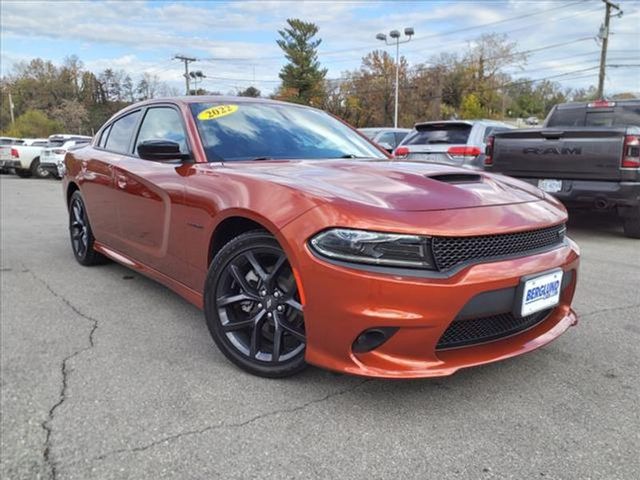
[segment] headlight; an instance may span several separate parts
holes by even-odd
[[[418,236],[336,228],[319,233],[310,240],[311,248],[321,256],[342,261],[387,266],[429,269],[435,269],[431,251],[429,238]]]

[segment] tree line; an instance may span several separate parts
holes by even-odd
[[[419,121],[450,119],[492,118],[499,119],[537,117],[543,119],[555,104],[568,101],[581,101],[595,98],[596,90],[593,86],[587,89],[564,88],[559,82],[526,78],[515,80],[506,71],[516,68],[524,69],[529,55],[518,51],[517,44],[505,35],[492,33],[481,35],[469,44],[467,49],[458,53],[446,53],[432,56],[423,62],[410,66],[405,57],[399,57],[399,126],[410,127]],[[379,127],[393,125],[396,60],[385,50],[375,50],[362,57],[360,68],[343,72],[339,79],[326,78],[327,70],[320,66],[317,49],[321,42],[317,36],[318,28],[315,24],[290,18],[285,29],[280,31],[278,43],[289,62],[280,73],[282,84],[274,96],[279,99],[320,107],[344,119],[356,127]],[[628,93],[617,96],[623,98],[634,97]]]
[[[39,58],[26,62],[20,62],[14,66],[12,74],[1,80],[2,94],[2,107],[0,111],[0,122],[3,135],[22,137],[37,137],[59,132],[92,135],[113,114],[125,106],[133,102],[166,95],[174,95],[178,93],[155,75],[144,72],[136,82],[125,70],[108,68],[96,74],[86,69],[76,55],[66,57],[61,66]],[[11,124],[9,93],[13,104],[15,122]]]
[[[525,118],[531,116],[543,118],[555,103],[592,99],[596,89],[571,89],[551,80],[515,79],[505,71],[526,66],[527,54],[518,51],[517,44],[502,34],[483,34],[476,39],[463,51],[432,56],[421,63],[410,66],[405,56],[399,59],[399,126],[409,127],[418,121],[459,118]],[[0,110],[0,130],[3,135],[26,137],[44,136],[60,132],[92,135],[111,115],[130,103],[160,96],[171,96],[181,93],[150,73],[144,73],[135,79],[124,70],[108,68],[96,74],[86,69],[78,57],[73,55],[66,58],[60,66],[39,58],[16,64],[11,74],[0,80],[2,103]],[[327,71],[319,61],[318,51],[321,41],[317,25],[297,19],[289,19],[284,29],[278,31],[277,43],[287,61],[279,73],[281,84],[270,97],[322,108],[358,127],[390,126],[393,121],[395,77],[395,59],[384,50],[375,50],[363,56],[359,68],[343,72],[338,79],[327,78]],[[262,93],[251,86],[244,90],[229,93],[257,97]],[[15,122],[11,123],[9,93],[13,101]],[[220,94],[199,88],[191,94]]]

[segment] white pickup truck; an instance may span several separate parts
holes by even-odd
[[[43,169],[40,164],[40,158],[43,148],[47,146],[49,140],[40,138],[34,139],[23,139],[22,144],[0,145],[0,166],[4,169],[13,169],[17,175],[23,178],[34,176],[40,178],[48,177],[50,173]]]

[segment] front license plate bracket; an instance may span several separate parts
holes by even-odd
[[[552,308],[558,305],[562,290],[563,270],[559,268],[551,270],[537,273],[521,277],[521,279],[516,291],[515,300],[512,313],[518,318],[529,315],[543,310]]]

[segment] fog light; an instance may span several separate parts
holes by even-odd
[[[377,327],[366,330],[359,335],[352,345],[352,351],[356,353],[366,353],[379,347],[395,334],[399,328],[397,327]]]

